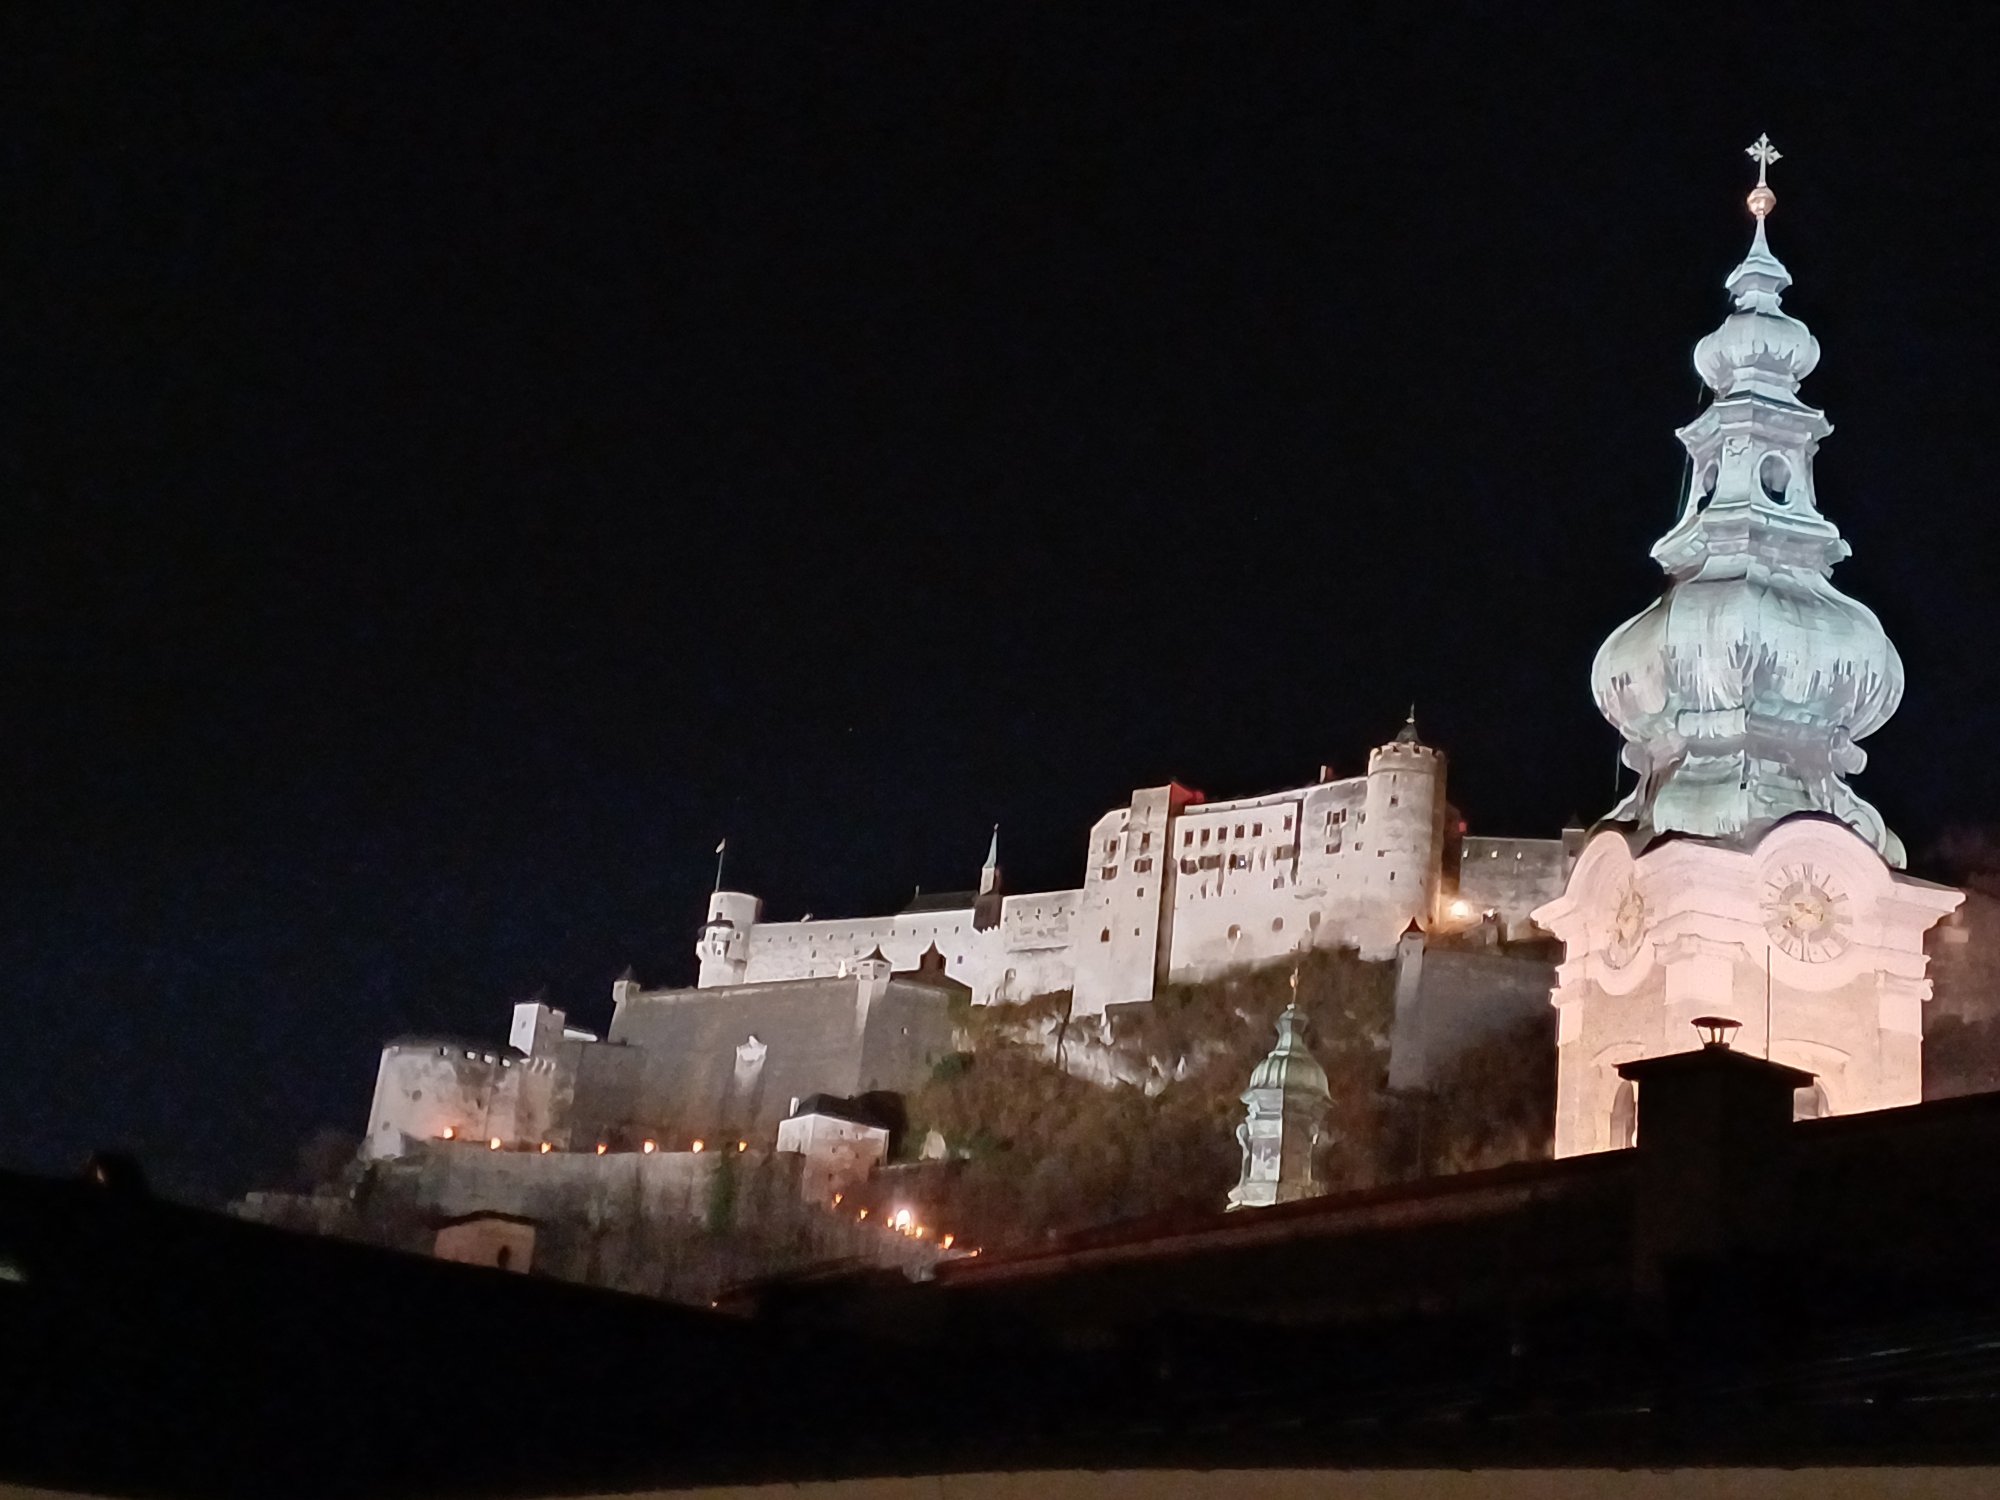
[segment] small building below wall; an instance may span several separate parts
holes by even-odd
[[[798,1100],[790,1116],[778,1125],[777,1148],[780,1153],[796,1152],[804,1158],[800,1191],[807,1201],[824,1202],[861,1184],[888,1155],[892,1133],[888,1123],[875,1119],[859,1102],[821,1094]]]

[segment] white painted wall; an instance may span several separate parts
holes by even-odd
[[[1558,1088],[1555,1153],[1564,1156],[1610,1148],[1618,1063],[1691,1050],[1699,1041],[1692,1019],[1711,1014],[1738,1020],[1737,1048],[1815,1073],[1832,1114],[1913,1104],[1921,1100],[1921,1006],[1930,993],[1923,933],[1962,901],[1962,893],[1893,872],[1865,839],[1831,819],[1809,814],[1780,822],[1749,850],[1699,839],[1671,840],[1633,856],[1623,833],[1609,829],[1590,841],[1563,896],[1536,915],[1566,946],[1553,1001],[1558,1008]],[[1834,896],[1836,938],[1812,958],[1793,957],[1772,936],[1783,890],[1807,873]]]

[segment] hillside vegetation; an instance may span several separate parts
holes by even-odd
[[[925,1220],[972,1243],[997,1248],[1124,1219],[1221,1208],[1241,1160],[1234,1135],[1249,1074],[1274,1043],[1276,1017],[1292,995],[1290,966],[1276,966],[1163,988],[1153,1003],[1117,1017],[1107,1045],[1096,1022],[1066,1023],[1067,995],[1046,996],[1020,1007],[969,1008],[962,1018],[967,1050],[944,1060],[909,1103],[908,1149],[914,1153],[934,1131],[947,1147],[948,1162],[889,1172],[869,1196],[884,1208],[914,1202]],[[1334,1103],[1317,1167],[1328,1191],[1363,1188],[1438,1170],[1458,1170],[1545,1153],[1553,1107],[1553,1038],[1538,1026],[1535,1037],[1505,1037],[1460,1059],[1450,1099],[1396,1100],[1385,1094],[1395,966],[1336,951],[1307,954],[1298,968],[1298,1002],[1309,1018],[1308,1044],[1327,1072]],[[1105,1086],[1077,1072],[1135,1080]]]

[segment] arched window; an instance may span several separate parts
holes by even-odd
[[[1630,1148],[1636,1145],[1637,1125],[1636,1093],[1633,1083],[1627,1079],[1621,1079],[1613,1095],[1610,1123],[1610,1149]]]
[[[1759,466],[1758,475],[1759,484],[1772,503],[1780,505],[1788,504],[1788,493],[1792,475],[1791,468],[1783,456],[1773,452],[1766,454]]]
[[[1108,943],[1111,937],[1108,926],[1101,931],[1100,938],[1100,943]]]

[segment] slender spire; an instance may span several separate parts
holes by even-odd
[[[998,849],[998,836],[999,826],[996,822],[993,829],[988,851],[980,873],[977,899],[974,906],[974,926],[976,931],[982,931],[998,925],[1000,918],[1000,875]]]
[[[1421,743],[1417,724],[1414,701],[1409,706],[1408,716],[1405,723],[1394,738],[1395,743],[1412,744]]]
[[[1593,689],[1600,709],[1627,740],[1621,759],[1640,780],[1611,816],[1650,831],[1723,838],[1750,835],[1795,812],[1830,813],[1870,841],[1892,866],[1903,863],[1903,847],[1876,812],[1844,783],[1867,759],[1856,744],[1893,714],[1903,688],[1902,664],[1872,612],[1834,588],[1828,576],[1850,549],[1818,507],[1813,462],[1832,425],[1799,394],[1821,356],[1817,339],[1779,304],[1793,278],[1769,246],[1765,225],[1777,201],[1767,176],[1780,154],[1764,134],[1746,150],[1759,175],[1746,203],[1755,223],[1750,251],[1726,279],[1733,310],[1695,348],[1695,365],[1715,400],[1677,434],[1688,451],[1690,484],[1679,518],[1652,551],[1670,581],[1660,601],[1611,634],[1592,668]]]

